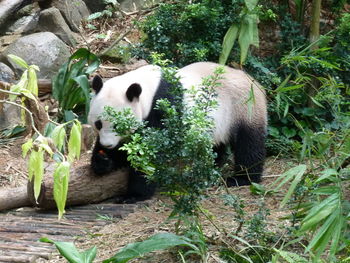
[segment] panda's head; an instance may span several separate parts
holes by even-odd
[[[93,78],[92,84],[92,88],[95,94],[92,99],[90,105],[90,109],[88,117],[89,124],[95,129],[99,136],[100,144],[104,147],[110,149],[115,148],[121,140],[121,137],[116,135],[112,128],[110,123],[102,119],[101,118],[105,106],[110,106],[119,111],[130,107],[132,111],[137,119],[144,120],[148,115],[151,109],[152,98],[153,98],[160,80],[160,71],[152,66],[146,66],[113,78],[103,83],[101,77],[97,75]]]
[[[139,98],[142,92],[141,84],[137,83],[131,83],[126,86],[118,81],[118,86],[115,86],[117,80],[113,79],[104,83],[98,74],[92,81],[92,87],[96,95],[91,100],[89,116],[88,117],[89,122],[99,135],[100,143],[103,147],[111,149],[117,146],[121,138],[115,134],[109,122],[101,119],[102,114],[104,111],[105,106],[110,106],[118,110],[122,110],[126,108],[131,108],[137,119],[142,119],[142,113],[139,101]]]

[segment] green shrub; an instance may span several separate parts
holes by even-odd
[[[165,58],[172,60],[177,66],[183,66],[198,61],[218,61],[224,36],[231,24],[240,22],[240,18],[239,14],[244,6],[244,0],[198,0],[189,2],[184,0],[179,0],[174,3],[168,4],[161,4],[158,10],[152,15],[148,16],[141,26],[142,30],[145,34],[145,38],[141,46],[143,54],[147,56],[151,52],[155,52],[165,54]]]

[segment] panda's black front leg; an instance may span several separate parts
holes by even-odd
[[[91,161],[91,167],[95,174],[100,175],[107,174],[113,171],[114,170],[119,169],[123,167],[128,167],[127,156],[126,152],[124,151],[119,150],[120,145],[117,146],[113,149],[108,149],[102,146],[99,141],[98,137],[95,146],[93,150]]]

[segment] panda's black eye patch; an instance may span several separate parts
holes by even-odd
[[[95,124],[96,129],[99,130],[102,128],[102,124],[101,120],[97,120],[94,124]]]

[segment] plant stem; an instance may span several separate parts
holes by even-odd
[[[29,114],[31,121],[31,125],[34,131],[40,136],[42,136],[42,135],[36,127],[35,127],[33,115],[27,108],[21,105],[14,102],[9,101],[5,100],[0,100],[0,103],[5,103],[13,105],[20,108],[24,110]]]

